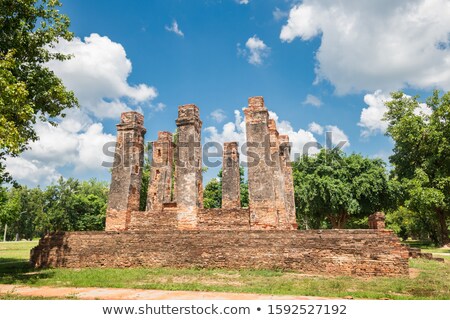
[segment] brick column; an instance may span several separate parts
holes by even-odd
[[[222,180],[222,209],[229,209],[240,208],[240,172],[239,161],[238,142],[225,142],[224,145],[223,157]]]
[[[273,167],[271,166],[270,151],[270,138],[268,124],[269,119],[268,112],[265,106],[263,97],[250,97],[248,103],[248,108],[244,109],[246,126],[248,165],[249,201],[250,215],[251,228],[276,228],[278,224],[277,212],[275,201],[275,192],[273,174]]]
[[[197,225],[197,209],[203,207],[202,165],[201,132],[202,123],[199,117],[199,111],[198,107],[192,104],[180,106],[178,110],[178,119],[175,121],[178,128],[177,160],[176,175],[176,198],[178,210],[178,223],[180,229],[195,229]]]
[[[297,229],[298,227],[296,219],[295,199],[294,194],[294,189],[292,168],[292,164],[290,160],[291,147],[289,141],[289,135],[279,135],[280,147],[280,158],[281,168],[284,175],[284,191],[286,214],[286,218],[291,229]]]
[[[144,156],[144,137],[146,130],[143,125],[144,119],[142,114],[135,112],[126,112],[121,114],[121,121],[117,126],[117,141],[116,145],[108,203],[106,219],[106,231],[113,231],[126,230],[130,219],[131,211],[139,211],[140,194]]]
[[[163,206],[163,203],[171,202],[171,188],[173,169],[173,149],[172,134],[169,132],[160,132],[158,134],[158,140],[153,143],[151,171],[147,199],[147,210],[162,210]]]
[[[279,133],[276,127],[276,123],[274,119],[269,119],[268,125],[269,129],[270,139],[270,155],[272,163],[275,198],[275,205],[277,210],[278,220],[278,228],[284,229],[289,228],[288,225],[289,225],[286,214],[285,199],[285,189],[284,174],[282,171],[280,160],[280,152]]]
[[[369,228],[372,229],[384,230],[385,228],[385,214],[382,212],[376,212],[368,217]]]

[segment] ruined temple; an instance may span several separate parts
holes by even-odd
[[[116,267],[155,266],[187,267],[279,269],[293,270],[309,273],[320,273],[363,276],[382,275],[394,276],[408,274],[408,251],[390,229],[385,231],[383,219],[378,213],[370,218],[370,230],[297,230],[289,137],[278,133],[275,120],[271,119],[262,97],[250,97],[245,112],[248,165],[249,208],[240,208],[240,187],[239,144],[234,141],[226,142],[223,147],[222,190],[222,208],[203,209],[201,122],[199,108],[192,104],[178,107],[177,129],[176,134],[161,130],[152,145],[151,168],[145,211],[139,211],[144,157],[144,117],[136,112],[124,112],[117,127],[117,139],[104,232],[64,232],[45,236],[31,254],[31,261],[36,266],[86,267],[101,266]]]
[[[239,147],[237,141],[226,142],[223,147],[222,209],[203,209],[201,122],[198,107],[192,104],[180,106],[178,110],[177,127],[177,142],[171,133],[164,131],[158,132],[158,139],[152,143],[151,172],[148,189],[146,211],[139,211],[139,196],[141,187],[145,128],[142,127],[143,116],[135,112],[122,113],[121,121],[117,126],[117,140],[116,155],[113,167],[106,222],[106,231],[151,230],[159,224],[162,228],[184,230],[211,229],[278,229],[282,230],[297,229],[295,213],[292,172],[290,165],[290,148],[288,136],[279,136],[275,121],[269,118],[269,114],[262,97],[249,98],[249,105],[245,110],[248,153],[254,155],[248,166],[249,208],[240,208],[240,178]]]

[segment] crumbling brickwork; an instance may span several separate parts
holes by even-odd
[[[251,97],[248,101],[248,108],[244,109],[245,116],[247,143],[248,165],[248,182],[249,196],[250,222],[253,228],[272,229],[278,227],[278,219],[277,210],[275,202],[275,183],[273,177],[273,167],[271,166],[270,151],[270,137],[268,124],[269,120],[268,111],[265,106],[263,97]]]
[[[164,202],[165,203],[171,202],[171,192],[173,172],[173,148],[172,135],[170,132],[160,131],[158,134],[158,140],[152,143],[152,154],[151,171],[147,197],[147,210],[162,210]]]
[[[199,111],[198,107],[192,104],[179,106],[178,113],[178,118],[176,122],[178,129],[177,153],[178,157],[176,164],[176,177],[177,189],[176,200],[179,212],[179,227],[185,229],[195,229],[197,225],[197,209],[203,206],[202,164],[201,132],[202,122],[199,116]]]
[[[240,170],[239,161],[238,142],[225,142],[223,148],[222,184],[222,209],[229,209],[240,208]]]
[[[396,276],[408,274],[408,249],[399,242],[397,237],[390,231],[368,230],[311,230],[307,231],[291,230],[198,230],[194,231],[166,230],[155,230],[151,232],[78,232],[54,234],[44,237],[32,252],[32,262],[35,267],[49,266],[78,268],[89,267],[160,267],[193,268],[272,269],[290,270],[310,274],[365,276]]]
[[[382,230],[385,229],[385,214],[382,212],[376,212],[368,217],[369,227],[371,229],[378,229]]]
[[[108,203],[106,221],[106,230],[126,230],[130,219],[131,211],[139,210],[141,182],[142,178],[142,169],[144,157],[144,137],[146,130],[143,125],[144,119],[142,115],[136,112],[126,112],[121,114],[121,121],[117,126],[117,137],[109,196]]]
[[[279,135],[280,155],[280,160],[281,170],[284,176],[284,189],[285,211],[287,223],[292,229],[297,229],[298,225],[297,226],[296,215],[295,203],[294,188],[293,179],[292,164],[290,160],[291,152],[291,148],[288,135]]]

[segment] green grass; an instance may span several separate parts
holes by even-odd
[[[149,268],[114,269],[109,268],[63,269],[54,269],[32,270],[27,262],[30,248],[36,244],[31,242],[0,244],[0,283],[7,284],[19,284],[35,286],[59,286],[129,288],[174,290],[259,293],[264,294],[293,295],[304,295],[330,297],[346,297],[378,299],[382,298],[397,299],[450,299],[450,260],[443,263],[418,259],[411,260],[410,265],[414,277],[402,277],[396,278],[380,277],[368,279],[347,277],[336,277],[312,276],[289,272],[262,270],[231,270],[197,269]]]

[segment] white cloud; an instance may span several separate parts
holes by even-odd
[[[382,120],[387,109],[384,103],[392,100],[391,96],[383,93],[381,90],[378,90],[373,93],[367,94],[364,97],[364,101],[367,107],[362,109],[360,119],[358,126],[362,127],[361,136],[363,137],[367,137],[381,133],[381,135],[385,133],[388,126],[387,122]],[[425,103],[419,103],[419,107],[415,111],[415,115],[430,115],[432,111]],[[408,94],[404,96],[409,97]]]
[[[101,119],[106,118],[118,118],[121,112],[129,111],[131,106],[146,105],[158,95],[155,88],[144,84],[130,85],[127,80],[132,70],[131,61],[127,58],[125,50],[121,44],[112,41],[107,37],[93,33],[83,41],[79,38],[75,38],[71,41],[62,40],[55,46],[54,50],[60,52],[73,55],[72,59],[64,61],[52,61],[48,65],[63,81],[67,88],[74,91],[83,110]]]
[[[384,121],[382,119],[387,109],[384,103],[391,100],[390,96],[383,94],[381,90],[378,90],[373,93],[364,95],[364,101],[368,107],[362,110],[358,126],[362,127],[361,136],[366,137],[379,133],[384,133],[387,128],[387,123]]]
[[[345,94],[351,92],[382,90],[387,91],[406,87],[429,88],[436,86],[450,91],[450,18],[450,2],[446,0],[402,0],[396,1],[382,0],[378,1],[362,0],[335,1],[331,0],[305,0],[300,4],[296,5],[291,9],[287,24],[283,26],[280,35],[282,41],[291,42],[297,37],[305,41],[321,36],[321,45],[316,54],[317,64],[316,71],[317,81],[328,80],[335,86],[337,94]]]
[[[6,164],[8,171],[14,178],[16,180],[20,182],[26,181],[28,185],[29,183],[35,186],[40,185],[47,185],[52,183],[56,181],[60,176],[54,167],[45,164],[36,160],[28,160],[22,157],[15,158],[6,158]]]
[[[163,111],[167,107],[166,104],[160,102],[155,105],[153,105],[152,104],[151,109],[157,112]]]
[[[107,168],[101,167],[102,161],[107,161],[111,162],[113,160],[103,154],[103,145],[108,142],[115,142],[115,136],[105,133],[101,123],[95,123],[79,110],[69,110],[66,117],[57,121],[59,125],[55,127],[47,123],[37,122],[35,128],[40,140],[30,143],[30,149],[22,153],[20,157],[16,158],[8,158],[7,163],[7,169],[18,182],[30,185],[46,185],[56,180],[60,175],[59,170],[64,167],[72,167],[75,174],[86,173],[94,175],[100,171],[107,172]],[[20,171],[20,166],[24,166],[24,172]],[[31,174],[23,174],[28,171]]]
[[[331,143],[335,146],[341,145],[343,150],[344,149],[350,146],[350,142],[348,137],[344,132],[344,131],[336,126],[332,125],[328,125],[325,127],[327,133],[330,133],[331,137]]]
[[[260,39],[255,35],[248,39],[245,45],[246,49],[241,49],[238,43],[238,55],[246,56],[249,63],[255,65],[259,65],[263,64],[264,59],[268,57],[270,53],[270,48]]]
[[[272,13],[273,14],[273,18],[277,21],[281,20],[289,16],[289,12],[285,11],[283,11],[277,7],[276,7]]]
[[[278,132],[281,134],[288,135],[291,145],[291,155],[293,159],[305,153],[311,154],[315,154],[319,151],[316,144],[317,140],[314,136],[312,132],[302,129],[295,130],[292,126],[290,122],[285,120],[280,120],[278,116],[275,112],[269,111],[270,118],[275,120]]]
[[[127,80],[131,70],[131,62],[126,56],[125,50],[121,44],[113,42],[107,37],[102,37],[97,34],[92,34],[83,40],[76,38],[71,42],[63,41],[56,45],[55,50],[75,55],[72,59],[61,62],[53,62],[48,65],[63,81],[66,86],[75,92],[80,102],[80,108],[65,110],[66,117],[56,119],[57,127],[38,121],[34,127],[40,140],[30,143],[30,149],[21,154],[19,158],[8,158],[6,162],[7,169],[19,183],[30,185],[46,185],[56,180],[62,174],[70,176],[96,177],[107,178],[109,169],[101,166],[103,161],[112,162],[111,158],[103,155],[103,145],[108,142],[115,142],[115,136],[104,131],[103,125],[98,119],[113,118],[118,121],[121,112],[132,110],[143,112],[141,107],[146,106],[151,112],[164,111],[165,105],[160,102],[153,105],[152,101],[157,95],[156,89],[144,84],[130,85]]]
[[[214,110],[210,115],[212,119],[218,123],[219,123],[223,122],[226,118],[226,116],[225,112],[221,109],[216,109],[218,110]]]
[[[172,32],[181,37],[184,37],[184,34],[179,27],[177,22],[178,21],[174,20],[171,26],[165,26],[165,28],[167,31]]]
[[[322,101],[317,97],[313,95],[309,94],[305,97],[307,98],[304,100],[303,104],[307,105],[311,105],[316,107],[320,107],[322,105]]]
[[[239,4],[245,4],[243,5],[249,4],[250,1],[248,0],[238,0],[239,2]]]
[[[310,131],[313,133],[320,135],[322,135],[324,131],[324,128],[320,125],[315,122],[313,122],[309,124],[308,129]]]

